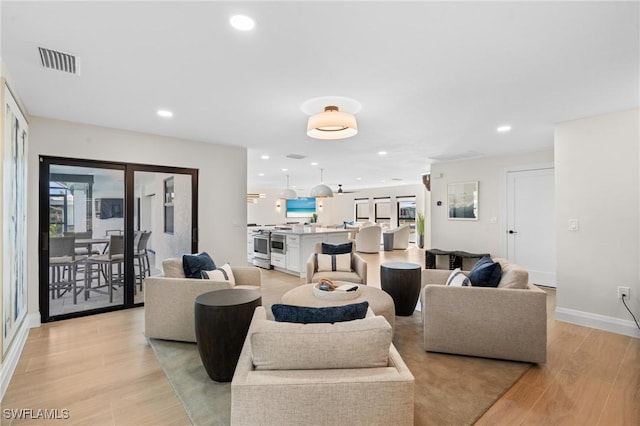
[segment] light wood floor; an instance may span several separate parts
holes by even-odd
[[[188,425],[189,421],[143,336],[144,322],[143,307],[130,310],[59,322],[32,329],[9,388],[2,402],[2,409],[69,409],[70,420],[58,420],[55,424],[102,425]],[[546,364],[531,369],[484,414],[477,424],[596,425],[640,425],[640,340],[552,320],[556,293],[549,290],[548,360]],[[415,248],[404,251],[364,255],[368,264],[369,284],[379,283],[379,264],[388,261],[406,260],[424,265],[424,252]],[[303,283],[299,278],[263,269],[263,282]],[[2,411],[2,425],[48,424],[54,421],[37,420],[25,421],[5,419]]]

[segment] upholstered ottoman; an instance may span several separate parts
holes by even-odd
[[[339,306],[367,301],[370,307],[375,314],[384,317],[393,329],[395,321],[395,308],[393,300],[387,293],[377,288],[365,285],[360,285],[360,295],[355,298],[347,300],[329,300],[320,298],[314,295],[313,290],[314,284],[306,284],[295,288],[289,291],[282,296],[282,303],[291,305],[313,307]]]

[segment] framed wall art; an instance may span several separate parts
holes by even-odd
[[[448,220],[478,220],[478,181],[470,181],[468,182],[452,183],[448,184],[447,190],[448,194]]]

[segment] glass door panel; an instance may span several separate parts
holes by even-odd
[[[415,225],[416,213],[416,204],[415,197],[397,197],[397,209],[398,227],[406,224],[410,226],[410,243],[416,243],[416,229]]]
[[[192,174],[187,174],[140,171],[134,171],[134,266],[136,289],[134,296],[134,303],[142,303],[144,299],[144,278],[150,275],[156,275],[162,273],[162,261],[167,258],[180,257],[184,254],[192,252],[193,223]]]
[[[50,164],[48,178],[48,200],[49,222],[48,233],[44,239],[48,244],[43,255],[47,256],[48,262],[47,270],[42,272],[42,276],[46,276],[46,286],[49,318],[90,310],[124,305],[125,281],[124,189],[124,168],[116,169]],[[41,284],[41,291],[46,289]]]

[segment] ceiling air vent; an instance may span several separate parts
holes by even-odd
[[[41,64],[45,68],[65,72],[77,75],[79,74],[79,62],[77,57],[71,54],[45,48],[41,47],[38,47],[38,52]]]
[[[296,159],[298,160],[306,158],[306,156],[305,155],[295,154],[289,154],[285,156],[287,157],[286,158]]]
[[[442,161],[450,161],[466,159],[478,157],[483,156],[483,154],[479,152],[473,151],[466,151],[464,152],[451,154],[447,154],[430,156],[429,158],[433,160]]]

